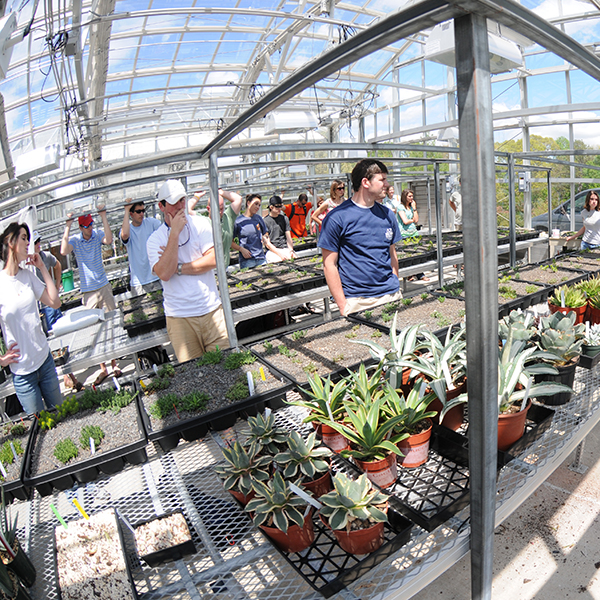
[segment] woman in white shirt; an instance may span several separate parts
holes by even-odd
[[[13,376],[13,382],[17,396],[24,410],[29,414],[41,411],[44,407],[44,400],[48,408],[56,406],[62,402],[62,398],[54,361],[45,335],[42,328],[37,304],[38,300],[44,304],[57,309],[61,304],[56,287],[46,267],[38,254],[28,255],[30,235],[29,228],[25,224],[11,223],[0,236],[1,257],[5,265],[0,274],[0,321],[7,351],[0,358],[0,366],[10,366]],[[45,281],[41,281],[33,270],[24,269],[19,266],[24,261],[40,270]]]
[[[600,199],[596,191],[590,190],[587,194],[585,200],[584,208],[581,212],[583,223],[582,228],[574,235],[567,238],[567,240],[573,240],[578,238],[583,234],[581,245],[582,250],[600,248]]]

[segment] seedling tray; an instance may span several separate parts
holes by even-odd
[[[123,328],[126,330],[129,337],[134,337],[158,330],[166,328],[166,319],[165,315],[161,315],[133,324],[123,324]]]
[[[353,555],[346,552],[339,546],[333,532],[323,524],[315,510],[312,517],[315,535],[315,540],[309,548],[299,553],[284,553],[272,543],[273,546],[305,581],[314,589],[327,598],[337,593],[367,573],[377,565],[394,554],[409,541],[412,527],[412,523],[390,506],[388,510],[389,522],[384,525],[385,542],[379,549],[369,555]],[[265,535],[265,539],[271,540]]]
[[[523,452],[542,436],[552,425],[554,411],[550,408],[533,403],[528,412],[524,435],[506,451],[498,451],[497,465],[499,470]],[[468,439],[466,431],[462,433],[455,432],[443,426],[436,426],[434,441],[434,448],[445,457],[462,465],[468,466]]]
[[[156,567],[166,562],[182,559],[184,556],[196,553],[196,548],[192,538],[186,541],[168,548],[145,554],[140,554],[136,542],[136,547],[139,557],[147,563],[151,567]],[[183,511],[181,510],[172,511],[156,517],[139,522],[134,525],[134,529],[151,522],[158,520],[164,519],[174,514],[179,514],[183,515]]]

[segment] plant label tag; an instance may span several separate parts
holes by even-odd
[[[564,289],[561,289],[561,307],[564,308],[565,306],[565,294]]]
[[[16,450],[14,446],[13,441],[10,441],[10,445],[15,461],[19,462],[18,461],[18,458]]]
[[[250,396],[254,396],[254,383],[253,379],[252,374],[249,370],[247,373],[247,379]]]
[[[152,368],[156,375],[160,374],[158,372],[158,368],[156,364],[154,364],[153,363]]]
[[[95,445],[94,438],[92,437],[89,438],[90,446],[90,451],[93,456],[95,453]]]
[[[7,473],[4,467],[4,466],[0,460],[0,471],[5,479],[7,478]]]
[[[308,494],[297,486],[291,483],[289,483],[290,490],[307,502],[310,505],[314,506],[318,511],[322,505],[310,495]],[[307,512],[305,515],[306,516]]]
[[[114,375],[112,378],[117,392],[120,391],[121,388],[119,383],[116,377]]]

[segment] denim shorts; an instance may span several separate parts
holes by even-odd
[[[45,408],[42,398],[45,400],[46,408],[51,408],[62,404],[62,396],[54,362],[51,352],[49,352],[47,358],[41,366],[35,371],[29,374],[23,375],[13,374],[13,384],[18,398],[25,412],[29,414],[39,412]]]
[[[600,248],[600,245],[589,244],[589,243],[582,241],[581,244],[580,249],[582,250],[595,249]]]
[[[248,268],[252,268],[266,264],[266,257],[260,258],[252,258],[246,259],[240,255],[239,260],[239,265],[241,269]]]

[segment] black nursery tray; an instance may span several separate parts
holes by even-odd
[[[292,389],[292,383],[285,376],[257,358],[256,369],[263,368],[267,380],[272,379],[277,381],[278,385],[237,402],[233,401],[222,408],[211,410],[184,419],[178,420],[171,424],[163,424],[163,428],[153,427],[153,422],[146,409],[144,399],[148,397],[137,396],[144,426],[149,440],[158,442],[164,451],[171,450],[177,446],[181,438],[187,441],[193,441],[204,437],[210,429],[218,431],[226,429],[234,425],[238,417],[245,418],[250,415],[254,415],[268,407],[275,409],[282,406],[287,392]],[[175,378],[178,370],[186,365],[191,366],[198,359],[194,359],[180,364],[175,367]],[[196,388],[199,393],[203,391],[202,380],[198,379]],[[205,365],[204,368],[214,370],[215,365]]]
[[[600,361],[600,352],[594,354],[589,354],[581,353],[579,361],[578,366],[584,368],[589,369],[593,369]]]
[[[388,523],[384,524],[385,541],[379,549],[368,555],[353,555],[346,552],[339,546],[333,533],[323,524],[315,510],[312,517],[315,535],[315,540],[309,548],[299,553],[288,553],[281,551],[275,544],[271,544],[310,586],[327,598],[337,593],[367,573],[384,560],[393,555],[409,541],[413,524],[390,506],[388,510]],[[265,539],[271,540],[265,535]]]
[[[96,480],[100,473],[112,474],[122,471],[126,463],[137,465],[147,461],[146,447],[147,443],[146,432],[142,422],[142,418],[136,399],[131,404],[136,406],[137,436],[132,432],[131,438],[137,438],[129,443],[105,452],[98,452],[89,458],[37,475],[32,475],[32,467],[33,451],[40,432],[39,420],[35,421],[31,427],[29,439],[23,460],[21,476],[24,485],[35,488],[43,496],[50,495],[55,489],[60,490],[70,489],[76,482],[85,483]]]
[[[126,330],[129,337],[134,337],[158,330],[166,328],[166,319],[165,315],[160,315],[137,323],[130,324],[124,323],[122,327]]]
[[[497,465],[499,469],[506,465],[535,442],[551,427],[554,415],[554,411],[550,408],[533,403],[527,414],[524,435],[506,451],[498,451]],[[468,466],[468,438],[466,433],[459,433],[442,426],[436,426],[433,447],[441,454],[447,458],[465,466]]]

